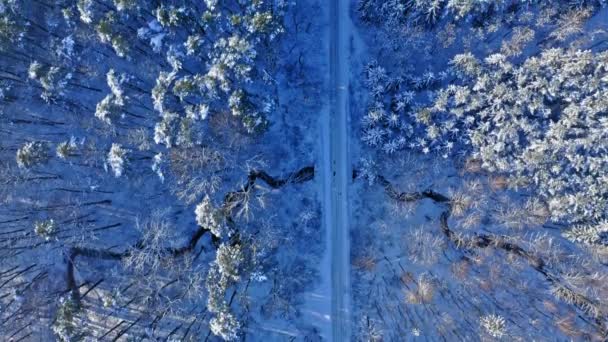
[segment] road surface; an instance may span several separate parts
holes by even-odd
[[[349,157],[349,48],[350,35],[349,0],[330,0],[330,45],[329,49],[330,67],[330,106],[329,115],[322,126],[324,193],[324,218],[325,228],[330,231],[331,278],[331,307],[332,341],[350,341],[350,275],[349,222],[348,184],[351,172]]]

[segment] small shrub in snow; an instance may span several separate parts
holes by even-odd
[[[405,294],[407,302],[411,304],[418,304],[429,303],[433,300],[435,292],[435,286],[432,279],[421,275],[417,281],[417,288],[414,290],[407,290]]]
[[[506,322],[504,318],[498,315],[491,314],[481,317],[480,322],[481,325],[487,334],[488,333],[491,337],[499,338],[503,337],[506,333]]]
[[[107,292],[103,292],[101,295],[102,306],[105,308],[111,308],[115,306],[117,304],[116,295],[115,293]]]
[[[450,214],[455,217],[459,217],[463,216],[472,205],[473,199],[469,196],[464,193],[460,192],[456,192],[452,194],[450,204]]]
[[[115,177],[119,177],[123,174],[126,163],[126,158],[128,151],[122,148],[121,145],[114,143],[108,153],[107,157],[107,161],[113,172]]]
[[[62,142],[57,145],[56,150],[56,154],[59,158],[64,159],[66,159],[75,152],[76,148],[76,144],[73,137],[68,141]]]
[[[35,141],[37,142],[29,142],[25,144],[17,150],[16,159],[17,163],[20,168],[29,168],[36,165],[45,163],[49,158],[49,150],[47,144],[43,142]]]
[[[570,304],[575,305],[586,313],[590,315],[595,318],[600,318],[603,314],[601,308],[592,301],[590,301],[584,296],[574,291],[570,288],[568,286],[564,286],[560,284],[556,284],[551,287],[551,292],[555,297],[564,302]]]
[[[417,296],[422,303],[429,303],[433,300],[435,292],[435,285],[433,279],[424,276],[420,276],[418,280]]]
[[[442,237],[429,231],[428,227],[423,227],[421,228],[413,229],[410,233],[406,234],[403,239],[403,244],[411,261],[418,264],[428,266],[434,265],[437,261],[441,252],[445,247],[445,242]]]
[[[598,223],[592,224],[577,225],[570,229],[562,233],[562,235],[573,242],[579,243],[587,245],[592,245],[601,244],[608,245],[608,221],[603,221]]]
[[[34,226],[34,230],[37,235],[46,240],[50,240],[53,235],[55,234],[57,228],[55,223],[53,219],[48,219],[50,220],[39,221],[35,222]]]
[[[161,267],[167,263],[167,259],[170,253],[167,248],[168,241],[171,241],[171,234],[172,228],[169,222],[165,217],[165,212],[161,211],[155,211],[142,223],[136,221],[136,227],[141,233],[141,244],[142,248],[135,246],[130,249],[127,257],[123,260],[125,265],[136,272],[141,274],[149,272],[157,272]]]

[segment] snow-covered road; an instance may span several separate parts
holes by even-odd
[[[330,0],[330,18],[330,107],[329,116],[323,122],[323,160],[324,194],[324,215],[325,228],[330,231],[331,281],[331,289],[332,341],[350,341],[350,287],[349,215],[348,184],[351,173],[349,157],[349,48],[350,33],[349,0]]]

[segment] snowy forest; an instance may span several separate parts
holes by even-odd
[[[0,341],[362,341],[608,341],[608,4],[599,0],[0,0]]]

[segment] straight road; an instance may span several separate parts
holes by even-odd
[[[331,280],[331,307],[332,341],[349,341],[351,336],[350,325],[350,268],[348,184],[351,172],[349,157],[349,50],[350,33],[349,0],[330,0],[330,81],[330,106],[329,117],[325,119],[322,126],[323,134],[324,210],[325,215],[324,220],[326,229],[330,230]]]

